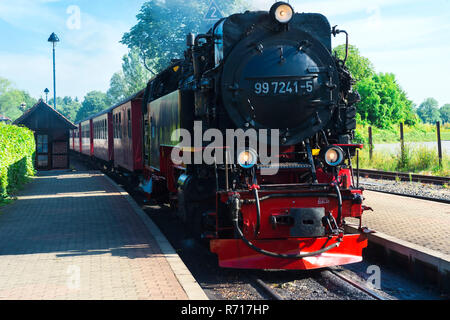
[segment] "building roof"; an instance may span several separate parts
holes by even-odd
[[[125,104],[132,100],[139,99],[143,97],[144,96],[145,88],[144,88],[133,95],[129,97],[128,97],[112,106],[99,112],[84,119],[75,123],[75,124],[79,124],[88,120],[96,118],[106,113],[110,112],[116,108]]]
[[[40,99],[32,108],[23,113],[23,115],[16,120],[15,120],[13,124],[17,125],[21,124],[25,124],[25,123],[32,115],[40,110],[44,109],[46,111],[54,114],[58,120],[62,123],[64,127],[67,127],[67,129],[75,129],[76,127],[72,122],[59,112],[52,107],[46,103],[41,99]]]
[[[5,122],[10,121],[12,120],[8,117],[0,114],[0,121],[7,121]]]

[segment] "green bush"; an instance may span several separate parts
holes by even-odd
[[[12,125],[0,124],[0,203],[26,183],[29,177],[35,175],[34,163],[35,145],[35,141],[33,132],[26,128]]]

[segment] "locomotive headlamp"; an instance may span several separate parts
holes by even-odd
[[[253,167],[257,162],[257,153],[253,150],[251,148],[240,153],[238,157],[238,162],[241,167],[245,169],[249,169]]]
[[[336,146],[332,146],[325,150],[325,151],[323,155],[323,158],[326,163],[330,166],[339,166],[344,160],[344,152],[340,147]]]
[[[280,23],[285,24],[289,23],[293,17],[294,13],[294,11],[291,5],[287,3],[283,2],[276,2],[272,7],[270,11],[271,16],[277,21]]]

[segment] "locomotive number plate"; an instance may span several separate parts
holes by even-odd
[[[307,94],[312,93],[314,88],[312,80],[301,80],[279,81],[274,80],[272,81],[255,81],[253,85],[254,93],[257,95],[296,95]]]

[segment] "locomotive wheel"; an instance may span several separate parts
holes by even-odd
[[[205,222],[202,215],[209,210],[207,209],[215,208],[215,193],[214,189],[208,187],[212,181],[206,180],[201,180],[194,178],[183,187],[178,189],[178,206],[177,215],[184,223],[188,231],[188,235],[196,240],[203,241],[202,235],[205,230],[204,226]]]
[[[176,215],[182,222],[186,223],[187,221],[187,217],[185,201],[185,195],[183,191],[182,190],[178,190],[178,194],[177,196],[178,202],[177,206]]]
[[[188,231],[189,235],[193,237],[195,240],[200,241],[202,240],[203,227],[202,218],[202,214],[201,205],[193,203],[189,203],[187,207],[188,208],[187,213],[187,221]]]
[[[183,205],[179,205],[178,215],[181,216],[182,221],[184,222],[187,229],[188,236],[193,238],[199,242],[206,243],[205,239],[202,238],[202,235],[205,230],[204,229],[203,213],[207,211],[205,204],[198,203],[194,202],[184,202]]]

